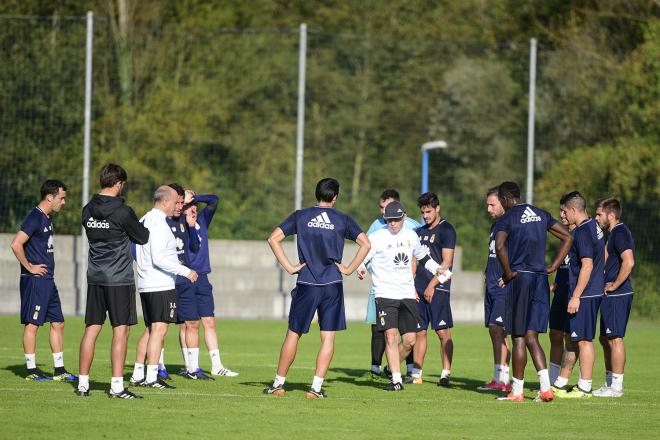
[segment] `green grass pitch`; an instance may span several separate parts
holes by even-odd
[[[305,400],[305,390],[311,381],[318,342],[318,327],[302,339],[297,358],[288,376],[286,397],[263,396],[262,389],[273,379],[280,346],[286,329],[285,321],[219,321],[218,328],[224,365],[241,373],[237,378],[218,378],[216,382],[194,381],[174,376],[175,390],[136,389],[145,399],[128,401],[109,399],[104,392],[109,388],[110,366],[109,362],[110,328],[105,328],[99,339],[91,375],[93,393],[89,398],[76,397],[71,383],[26,381],[21,342],[22,327],[16,317],[0,316],[0,413],[3,419],[0,439],[55,438],[236,438],[301,439],[305,438],[354,439],[368,438],[387,439],[475,438],[632,439],[656,438],[660,437],[660,323],[631,322],[626,340],[628,354],[624,398],[558,401],[548,404],[533,403],[531,389],[539,384],[530,361],[526,374],[526,401],[522,403],[497,402],[493,393],[478,393],[474,389],[492,375],[492,360],[487,332],[482,326],[462,324],[453,329],[455,350],[451,389],[436,387],[440,368],[437,337],[431,340],[424,372],[425,384],[408,386],[401,393],[387,393],[379,389],[387,382],[373,379],[365,373],[370,363],[369,327],[361,323],[349,323],[349,329],[338,334],[334,359],[325,384],[329,398],[325,400]],[[65,362],[68,369],[77,374],[78,348],[84,324],[80,318],[68,318],[65,331]],[[44,327],[39,334],[37,360],[39,367],[52,375],[52,359],[48,345],[48,328]],[[167,336],[166,362],[171,372],[178,370],[182,363],[174,327]],[[131,334],[125,378],[129,378],[133,361],[135,343],[143,326],[137,325]],[[599,388],[603,380],[602,352],[598,346],[594,385]],[[208,370],[211,363],[203,347],[200,354],[201,367]],[[548,346],[547,335],[542,335],[543,345]],[[577,380],[576,371],[571,383]]]

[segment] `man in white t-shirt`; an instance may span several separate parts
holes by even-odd
[[[418,235],[412,230],[404,229],[405,213],[403,205],[396,200],[386,206],[383,216],[387,223],[387,227],[373,233],[370,237],[372,247],[364,262],[369,263],[375,296],[377,317],[376,322],[379,331],[385,332],[386,348],[385,352],[392,375],[392,382],[383,389],[389,391],[403,391],[400,363],[410,352],[414,346],[419,325],[419,316],[412,267],[413,258],[417,259],[417,264],[424,267],[432,273],[437,273],[440,265],[431,258],[428,247],[421,245]],[[367,270],[362,268],[358,270],[358,278],[363,279]]]

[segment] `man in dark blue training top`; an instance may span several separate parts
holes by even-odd
[[[540,380],[540,391],[535,399],[539,401],[552,401],[554,396],[549,379],[545,354],[539,343],[538,334],[547,331],[549,312],[549,293],[548,274],[556,270],[568,252],[572,243],[572,237],[564,226],[559,223],[546,211],[534,206],[520,202],[520,189],[515,182],[504,182],[499,186],[498,197],[506,213],[497,222],[494,230],[496,253],[503,270],[501,286],[510,284],[506,299],[506,312],[505,325],[513,340],[513,370],[512,391],[500,400],[523,401],[524,371],[527,361],[527,348],[529,350]],[[560,240],[560,248],[551,265],[546,270],[545,261],[547,230]]]
[[[27,371],[26,380],[52,380],[36,369],[36,338],[39,327],[50,321],[50,344],[53,356],[54,368],[53,380],[78,380],[75,376],[65,370],[63,356],[63,337],[64,321],[59,294],[54,281],[54,270],[55,266],[53,238],[54,233],[51,213],[60,211],[65,203],[67,187],[60,180],[47,180],[40,188],[41,201],[24,219],[19,230],[12,240],[11,247],[20,265],[21,324],[24,324],[23,345]]]
[[[633,298],[633,290],[630,277],[635,261],[635,246],[631,232],[627,226],[620,221],[622,210],[619,200],[612,198],[607,198],[597,201],[596,218],[601,228],[609,230],[605,268],[605,295],[601,302],[600,339],[603,349],[606,371],[606,383],[599,389],[593,392],[593,397],[621,397],[623,393],[623,380],[626,355],[623,339],[625,335]]]
[[[323,398],[328,397],[321,388],[334,352],[335,333],[346,328],[344,306],[342,274],[349,275],[354,272],[370,251],[370,243],[366,235],[352,218],[334,209],[339,192],[339,182],[332,178],[324,178],[317,183],[315,194],[318,202],[316,206],[296,211],[271,233],[268,242],[280,265],[291,275],[298,274],[297,284],[292,293],[288,330],[280,354],[276,376],[271,386],[264,389],[264,393],[280,396],[285,394],[284,385],[287,373],[295,357],[300,337],[309,330],[313,317],[317,312],[321,338],[321,345],[317,358],[315,376],[306,396],[310,398]],[[297,234],[298,264],[293,265],[283,250],[282,242],[286,237]],[[348,266],[341,264],[345,238],[354,241],[359,245],[358,252]]]

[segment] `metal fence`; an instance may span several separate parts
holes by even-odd
[[[329,33],[309,29],[306,36],[304,158],[302,205],[314,203],[313,186],[319,178],[332,175],[343,184],[338,207],[356,217],[365,228],[378,215],[377,200],[383,188],[396,187],[412,213],[420,190],[421,144],[442,139],[448,148],[429,151],[429,189],[441,195],[444,216],[456,226],[466,268],[478,270],[483,266],[489,221],[484,208],[485,189],[504,180],[516,180],[526,188],[530,62],[530,43],[525,41],[486,46]],[[126,198],[139,215],[148,209],[154,187],[176,180],[200,193],[220,194],[220,213],[210,233],[215,238],[261,239],[294,208],[299,86],[300,29],[234,29],[135,26],[127,36],[110,21],[98,16],[93,19],[90,172],[90,192],[97,190],[96,175],[102,164],[112,161],[122,164],[130,173]],[[58,177],[69,185],[68,205],[54,220],[58,233],[79,233],[83,191],[86,37],[88,26],[85,17],[0,17],[0,124],[0,182],[1,232],[14,232],[25,214],[38,200],[38,187],[44,179]],[[534,170],[537,180],[550,170],[558,148],[577,149],[613,138],[614,110],[600,107],[589,91],[605,87],[613,81],[606,69],[579,68],[581,54],[539,47],[537,60]],[[640,249],[642,285],[656,296],[660,255],[656,227],[660,206],[657,200],[622,200]],[[569,93],[555,84],[561,75],[575,75],[576,87],[587,88],[581,93]],[[538,201],[542,207],[556,213],[552,190],[544,192]],[[576,72],[562,72],[562,60],[578,58]]]

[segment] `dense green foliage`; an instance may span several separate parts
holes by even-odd
[[[131,180],[127,197],[139,214],[149,208],[151,191],[159,184],[176,180],[199,191],[219,193],[223,208],[210,233],[217,238],[261,239],[293,209],[299,23],[309,25],[306,93],[304,205],[313,203],[313,185],[319,178],[332,174],[343,184],[339,208],[355,216],[365,228],[377,214],[376,199],[385,187],[397,187],[413,213],[420,180],[420,145],[428,140],[445,139],[450,148],[431,153],[431,189],[441,196],[444,215],[457,227],[467,269],[481,269],[489,220],[482,211],[485,190],[505,179],[525,182],[529,37],[538,38],[535,202],[556,213],[558,195],[577,188],[591,200],[604,195],[620,196],[641,249],[637,275],[660,273],[660,239],[655,227],[660,208],[658,170],[660,67],[660,9],[654,1],[441,1],[282,1],[112,0],[47,2],[35,0],[0,0],[0,12],[46,18],[0,18],[0,54],[12,62],[0,64],[0,104],[3,126],[0,147],[2,230],[12,231],[35,200],[36,188],[45,177],[58,176],[70,184],[70,205],[58,216],[57,232],[77,232],[81,194],[84,49],[85,22],[80,17],[88,10],[95,11],[94,76],[92,151],[92,192],[96,187],[95,174],[103,163],[113,160],[126,166]],[[658,286],[657,278],[645,278],[644,285]],[[648,294],[658,296],[655,287]]]
[[[366,373],[370,362],[369,325],[351,322],[347,331],[338,333],[334,358],[324,386],[329,397],[325,401],[304,399],[305,391],[312,378],[319,337],[317,325],[301,341],[297,358],[287,378],[287,395],[281,398],[263,395],[261,391],[273,378],[280,346],[286,330],[286,321],[220,321],[218,327],[221,338],[223,364],[241,373],[235,378],[219,378],[216,382],[194,381],[175,376],[172,382],[174,390],[133,389],[145,399],[132,401],[109,400],[104,393],[109,388],[110,374],[109,350],[111,334],[109,326],[101,332],[90,376],[92,396],[86,398],[76,397],[71,384],[55,382],[25,382],[25,369],[20,341],[22,330],[17,317],[0,317],[2,356],[0,360],[0,410],[7,420],[2,429],[2,438],[40,439],[50,432],[62,438],[198,438],[218,437],[236,439],[381,439],[395,436],[402,439],[439,438],[480,439],[503,435],[511,439],[597,438],[602,440],[628,438],[655,439],[660,425],[657,415],[659,392],[655,385],[660,362],[657,324],[631,321],[626,338],[625,394],[621,399],[559,400],[547,405],[531,402],[538,380],[531,362],[526,369],[525,402],[518,404],[496,401],[494,393],[479,393],[474,390],[492,376],[492,352],[487,330],[479,325],[461,325],[454,328],[455,353],[452,371],[453,387],[448,389],[436,387],[441,367],[437,338],[430,339],[423,384],[407,386],[401,393],[387,393],[381,390],[386,380],[374,380]],[[73,372],[77,367],[78,345],[85,325],[79,317],[67,320],[64,349],[65,365]],[[165,361],[171,371],[177,371],[181,363],[176,331],[173,327],[167,336]],[[48,374],[53,373],[45,327],[38,336],[37,364]],[[141,330],[138,324],[130,337],[125,380],[130,376],[133,351]],[[597,360],[594,372],[594,385],[600,386],[604,376],[601,347],[596,347]],[[200,366],[206,370],[211,364],[203,348],[200,353]],[[545,334],[541,339],[547,350],[549,340]],[[578,380],[575,371],[570,384]]]

